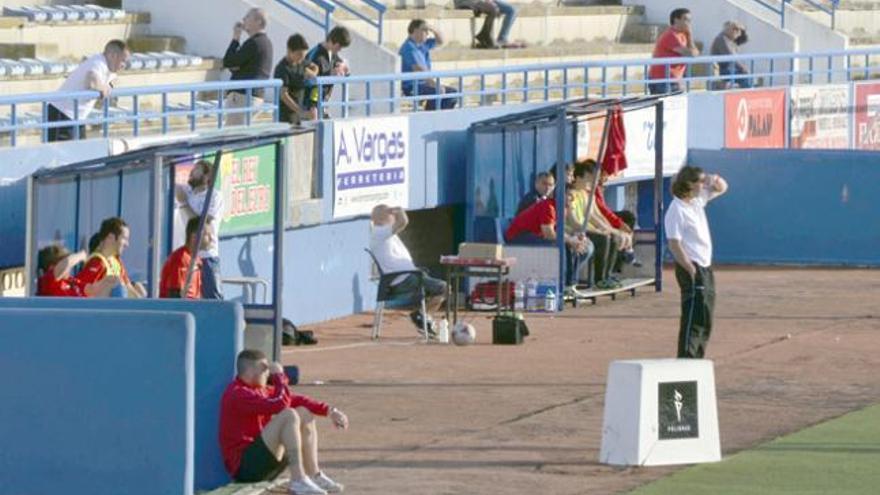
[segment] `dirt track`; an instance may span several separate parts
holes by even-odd
[[[478,345],[467,347],[414,344],[415,331],[405,317],[388,318],[380,345],[369,342],[371,315],[361,315],[312,327],[321,344],[314,348],[286,347],[284,362],[301,366],[301,385],[295,390],[336,404],[350,415],[353,427],[345,433],[332,430],[327,422],[321,422],[323,468],[347,485],[347,494],[559,494],[618,493],[663,476],[676,468],[635,468],[620,470],[598,464],[606,369],[612,359],[673,357],[678,323],[678,291],[670,272],[666,272],[667,287],[661,295],[644,288],[636,298],[602,299],[597,306],[585,306],[553,317],[531,316],[528,320],[532,335],[523,346],[491,346],[491,324],[484,314],[471,315],[478,332]],[[764,270],[731,268],[716,271],[718,294],[714,334],[706,356],[715,361],[723,452],[727,454],[880,400],[880,270]]]

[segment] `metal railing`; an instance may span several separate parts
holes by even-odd
[[[349,5],[346,1],[336,0],[332,0],[337,6],[347,11],[359,19],[376,28],[377,32],[377,42],[380,46],[383,42],[383,25],[384,15],[387,9],[385,5],[374,0],[359,0],[370,8],[376,11],[377,19],[374,19]]]
[[[8,110],[5,117],[0,116],[0,139],[8,138],[8,145],[17,146],[21,134],[39,132],[39,143],[48,141],[50,129],[72,128],[72,139],[81,139],[80,126],[100,126],[100,136],[110,137],[112,127],[129,125],[130,129],[122,129],[125,135],[138,136],[148,130],[154,134],[166,134],[173,131],[187,130],[194,131],[198,128],[224,128],[226,116],[243,114],[244,125],[250,125],[257,112],[271,113],[273,121],[277,122],[281,80],[242,80],[187,84],[116,88],[111,92],[111,98],[100,101],[85,119],[79,115],[80,102],[97,99],[100,95],[97,91],[57,92],[4,96],[0,96],[0,112]],[[52,102],[72,103],[73,119],[49,122],[49,107]],[[230,92],[244,93],[244,106],[228,107],[225,100]]]
[[[880,48],[804,53],[774,53],[655,59],[648,58],[510,66],[473,69],[342,77],[338,76],[318,78],[318,114],[347,117],[353,114],[368,115],[379,113],[418,112],[423,101],[434,100],[438,109],[443,98],[456,98],[459,107],[558,100],[575,97],[643,94],[648,92],[648,83],[678,82],[682,90],[711,89],[748,77],[757,86],[784,86],[842,81],[871,78],[880,67]],[[749,68],[749,74],[715,75],[712,67],[725,63],[740,63]],[[419,82],[431,81],[435,87],[448,86],[451,92],[442,95],[419,93]],[[647,77],[650,66],[663,66],[667,79],[651,79]],[[669,78],[671,65],[687,65],[687,71],[682,79]],[[324,85],[339,85],[334,91],[342,98],[323,101]],[[401,82],[413,82],[414,93],[403,94]]]
[[[286,0],[276,0],[276,2],[324,30],[325,37],[329,33],[331,25],[331,16],[335,9],[334,5],[324,0],[309,0],[319,8],[323,13],[323,17],[318,17],[312,10],[303,8],[292,3]]]
[[[829,15],[830,19],[831,29],[835,29],[836,21],[836,12],[840,0],[752,0],[756,3],[778,15],[780,19],[780,27],[785,28],[786,4],[793,4],[797,2],[801,2]]]

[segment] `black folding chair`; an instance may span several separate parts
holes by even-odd
[[[389,309],[411,309],[403,307],[395,307],[392,295],[392,282],[401,276],[415,275],[418,281],[420,308],[422,319],[422,331],[427,343],[429,339],[428,322],[424,284],[424,273],[420,270],[399,271],[395,272],[385,273],[374,254],[370,249],[364,248],[371,258],[378,274],[378,284],[375,313],[372,332],[372,340],[378,340],[380,333],[384,309],[386,308],[386,303],[390,303]]]

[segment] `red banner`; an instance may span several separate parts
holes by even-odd
[[[854,149],[880,150],[880,83],[857,83],[855,87],[855,96],[854,100],[855,106]]]
[[[776,90],[763,90],[731,92],[725,95],[725,148],[781,148],[785,146],[786,118],[785,108],[786,96],[784,88]]]

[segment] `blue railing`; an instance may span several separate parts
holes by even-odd
[[[109,137],[113,126],[130,125],[130,132],[123,130],[124,135],[138,136],[149,130],[153,135],[185,130],[194,131],[198,128],[224,128],[226,116],[243,114],[244,125],[251,125],[255,112],[270,113],[277,122],[281,80],[247,80],[121,88],[113,89],[110,99],[100,101],[86,119],[78,115],[80,102],[100,97],[97,91],[58,92],[0,96],[0,112],[8,108],[7,117],[0,117],[0,139],[8,138],[8,145],[17,146],[21,133],[39,131],[41,142],[47,142],[50,129],[73,126],[73,139],[81,139],[79,126],[101,126],[100,136]],[[48,106],[53,101],[71,102],[75,114],[71,121],[48,122]],[[244,106],[228,108],[224,100],[230,91],[244,92]],[[255,90],[264,92],[262,97],[255,96]]]
[[[348,5],[347,2],[339,0],[332,0],[335,4],[373,27],[377,29],[377,41],[380,46],[383,42],[383,23],[384,15],[387,9],[386,6],[374,0],[359,0],[372,9],[376,11],[377,19],[374,19],[358,10]]]
[[[323,17],[319,17],[317,13],[309,9],[303,8],[285,0],[276,0],[277,3],[285,7],[324,30],[325,35],[330,32],[331,24],[331,16],[335,9],[334,5],[324,0],[309,0],[319,8],[323,13]]]
[[[831,29],[835,29],[836,19],[836,11],[839,4],[839,0],[799,0],[830,16]],[[753,0],[753,1],[780,16],[780,27],[785,28],[786,4],[792,4],[794,0]]]
[[[441,98],[457,98],[460,106],[471,106],[556,100],[574,97],[645,94],[649,83],[668,82],[674,79],[647,79],[648,68],[653,65],[663,66],[668,77],[670,65],[687,64],[688,72],[680,82],[683,90],[708,89],[716,82],[731,82],[748,76],[757,86],[785,86],[872,78],[872,72],[880,68],[874,60],[880,58],[880,48],[806,53],[775,53],[656,59],[649,58],[511,66],[462,70],[319,78],[319,116],[326,110],[332,115],[346,117],[354,113],[367,115],[419,110],[419,104],[427,100],[435,99],[438,109]],[[441,96],[421,94],[403,95],[400,90],[402,82],[432,80],[436,86],[452,86],[455,91]],[[716,75],[707,68],[724,62],[741,63],[750,69],[750,75]],[[340,98],[323,101],[323,85],[338,85],[334,92],[340,94]]]

